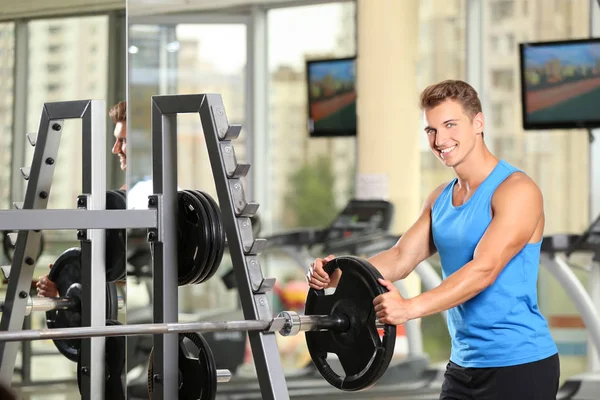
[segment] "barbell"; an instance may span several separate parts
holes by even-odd
[[[381,275],[370,263],[357,257],[347,256],[336,258],[325,265],[324,270],[329,274],[339,268],[342,273],[339,283],[332,294],[325,294],[324,290],[309,289],[304,316],[291,311],[284,311],[274,318],[267,320],[218,321],[158,323],[93,327],[80,327],[0,332],[0,342],[47,339],[60,340],[81,338],[200,332],[245,331],[277,332],[283,336],[294,335],[301,331],[305,332],[306,343],[313,363],[327,382],[340,390],[351,391],[363,390],[375,384],[387,369],[393,355],[396,337],[396,326],[380,323],[376,320],[373,299],[388,290],[377,282]],[[327,361],[328,353],[336,353],[346,375],[342,376],[335,373]]]

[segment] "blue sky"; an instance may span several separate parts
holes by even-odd
[[[355,76],[355,60],[348,60],[346,61],[336,61],[316,63],[309,66],[309,72],[311,79],[318,80],[322,79],[325,75],[332,74],[336,78],[343,80],[354,80]]]
[[[600,43],[588,43],[586,44],[571,44],[547,46],[534,46],[526,48],[525,53],[526,66],[530,67],[544,64],[548,61],[557,58],[561,61],[561,64],[570,65],[595,65],[600,59]]]

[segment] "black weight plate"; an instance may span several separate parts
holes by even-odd
[[[202,206],[203,206],[207,216],[206,224],[209,229],[209,236],[205,242],[205,246],[201,246],[201,249],[207,253],[207,260],[202,272],[192,283],[197,284],[201,283],[207,280],[213,269],[217,254],[217,250],[218,243],[216,243],[216,239],[218,232],[217,221],[211,206],[203,194],[196,190],[190,191],[194,194]]]
[[[117,337],[113,336],[105,338],[105,373],[106,377],[105,388],[105,394],[104,398],[107,400],[125,400],[125,390],[123,384],[123,371],[125,367],[125,360],[126,342],[124,336]],[[77,380],[80,393],[81,395],[81,379],[82,359],[80,353],[78,357],[77,366]],[[106,326],[121,325],[118,320],[107,319]]]
[[[63,296],[74,298],[77,305],[74,309],[55,311],[57,310],[46,311],[47,327],[50,329],[76,327],[81,327],[82,320],[81,313],[81,270],[82,266],[81,259],[81,248],[70,248],[61,254],[57,259],[50,270],[48,278],[55,283],[59,296]],[[81,339],[55,339],[54,343],[60,353],[73,362],[77,362]],[[106,287],[106,306],[105,310],[107,318],[116,319],[118,314],[118,295],[116,285],[111,282],[107,282]]]
[[[201,250],[205,239],[208,235],[208,228],[204,222],[207,218],[203,208],[195,196],[189,192],[184,190],[178,192],[178,222],[177,226],[178,238],[178,283],[180,286],[190,284],[201,273],[207,258],[207,254]]]
[[[81,291],[81,252],[80,248],[70,248],[64,252],[57,258],[49,272],[48,278],[55,283],[59,296],[66,296],[70,288],[76,284]],[[81,310],[78,306],[76,309],[59,311],[46,311],[47,325],[49,329],[72,327],[81,327]],[[78,353],[80,345],[80,339],[55,339],[54,343],[60,353],[73,362],[77,362]],[[71,293],[76,293],[75,287]]]
[[[196,210],[199,218],[199,233],[197,247],[198,252],[196,256],[196,264],[195,273],[188,282],[188,284],[192,284],[204,273],[210,254],[207,244],[208,242],[209,244],[211,228],[208,222],[208,215],[203,204],[200,201],[193,190],[186,190],[184,191],[192,196],[197,206]]]
[[[200,220],[200,232],[198,245],[199,255],[198,253],[196,274],[189,282],[189,284],[193,284],[203,276],[210,267],[209,262],[210,257],[211,237],[212,228],[210,222],[207,209],[194,190],[186,190],[187,193],[193,195],[199,207],[198,209],[198,213]]]
[[[212,351],[204,338],[198,333],[179,333],[179,350],[178,359],[179,379],[180,378],[178,400],[212,400],[216,399],[217,381],[216,365]],[[148,375],[148,388],[150,400],[152,399],[154,369],[153,371],[154,348],[152,348],[149,358]]]
[[[213,261],[211,270],[207,276],[203,280],[203,282],[211,278],[217,271],[221,263],[226,246],[225,235],[225,230],[222,221],[220,208],[217,203],[208,193],[199,190],[199,194],[203,195],[211,209],[211,216],[213,221],[213,225],[217,228],[217,230],[213,247],[216,252],[215,257]]]
[[[116,320],[118,317],[118,292],[116,284],[113,282],[106,282],[106,304],[105,308],[106,318],[112,320]]]
[[[106,282],[113,282],[124,278],[126,266],[126,229],[106,229],[106,250],[105,254],[106,268]],[[106,197],[106,210],[122,210],[126,209],[126,202],[123,196],[118,191],[108,191]]]
[[[343,391],[356,391],[365,389],[375,384],[387,369],[394,352],[396,336],[396,326],[386,324],[383,330],[383,339],[380,338],[375,324],[376,316],[373,305],[374,298],[381,294],[386,293],[387,289],[379,284],[380,273],[366,261],[356,257],[347,256],[337,258],[327,263],[324,268],[329,275],[338,268],[343,272],[334,294],[325,295],[323,290],[309,289],[305,310],[305,315],[342,315],[350,321],[350,328],[342,333],[333,330],[309,332],[305,333],[308,350],[315,365],[323,377],[333,386]],[[347,376],[341,376],[334,372],[326,359],[328,353],[336,353]]]
[[[123,230],[123,250],[124,258],[121,277],[116,280],[118,281],[125,281],[127,276],[126,274],[127,260],[127,230]],[[127,209],[127,196],[125,190],[116,190],[115,192],[121,196],[122,200],[122,205],[123,209]]]

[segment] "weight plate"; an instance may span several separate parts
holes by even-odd
[[[80,299],[81,289],[81,252],[80,248],[70,248],[64,252],[57,258],[49,272],[48,278],[55,283],[59,296],[67,296]],[[47,326],[49,329],[73,327],[81,327],[81,309],[79,305],[76,309],[59,311],[53,310],[46,312]],[[53,341],[60,353],[73,362],[77,362],[78,353],[80,345],[80,339],[66,339],[62,340],[56,339]]]
[[[215,257],[213,261],[211,270],[207,276],[202,280],[204,282],[211,278],[217,271],[221,263],[226,245],[225,229],[222,223],[221,211],[217,203],[208,193],[199,190],[199,194],[203,195],[206,200],[211,212],[213,222],[213,226],[217,228],[214,240]]]
[[[383,330],[383,339],[380,338],[375,322],[376,316],[373,305],[374,298],[388,290],[377,282],[381,275],[373,266],[366,261],[356,257],[347,256],[336,258],[325,265],[324,269],[329,275],[338,268],[342,271],[341,279],[333,294],[326,296],[323,290],[309,289],[305,309],[305,315],[341,315],[349,320],[350,328],[342,332],[337,332],[333,330],[309,332],[305,333],[308,350],[315,365],[323,377],[333,386],[344,391],[356,391],[365,389],[375,384],[387,369],[393,355],[396,337],[396,326],[386,324]],[[341,376],[334,372],[327,360],[327,353],[333,353],[337,355],[346,375]]]
[[[113,282],[107,282],[106,285],[106,317],[107,319],[116,320],[118,317],[118,292],[116,284]]]
[[[212,228],[209,220],[208,211],[204,204],[193,190],[186,190],[186,192],[193,195],[199,207],[198,210],[198,215],[200,219],[200,232],[198,246],[199,253],[197,260],[197,268],[196,273],[188,283],[189,284],[193,284],[203,276],[206,272],[207,268],[210,268],[209,262],[210,260],[211,234]]]
[[[194,281],[195,278],[201,274],[207,259],[207,255],[202,248],[208,235],[208,228],[205,223],[207,219],[206,213],[195,196],[189,192],[184,190],[178,192],[178,224],[177,228],[178,236],[178,284],[181,286],[189,284]]]
[[[106,266],[106,282],[112,282],[125,279],[126,259],[126,229],[106,229],[106,250],[105,254]],[[108,191],[106,197],[106,210],[122,210],[126,209],[126,199],[117,191]]]
[[[127,237],[128,235],[127,230],[123,230],[123,251],[124,257],[122,271],[122,276],[116,281],[125,281],[127,276],[126,274],[127,262]],[[127,196],[125,190],[116,190],[115,192],[121,196],[122,200],[122,209],[127,209]]]
[[[81,304],[82,289],[81,280],[81,248],[70,248],[61,254],[54,263],[47,277],[55,283],[59,296],[64,296],[74,299],[76,305],[73,309],[65,310],[52,310],[46,312],[47,326],[50,329],[77,327],[82,327]],[[80,347],[81,339],[55,339],[53,341],[60,353],[73,362],[77,362]],[[107,318],[116,319],[118,314],[118,300],[116,284],[112,282],[107,282],[106,287],[106,308],[105,310]]]
[[[179,387],[178,400],[212,400],[216,399],[217,381],[216,365],[212,351],[204,338],[198,333],[179,333],[179,352],[178,356],[179,382]],[[154,354],[154,348],[152,348],[149,356],[148,375],[148,392],[150,400],[152,399],[154,376],[153,364]]]
[[[216,240],[219,228],[217,225],[219,222],[213,211],[212,206],[201,192],[196,190],[191,191],[196,197],[205,210],[207,217],[206,225],[208,226],[209,235],[202,249],[207,253],[207,261],[205,267],[202,272],[192,283],[194,284],[198,284],[206,281],[213,270],[217,255],[217,248],[218,244]]]
[[[106,378],[105,387],[105,399],[116,400],[126,400],[125,391],[123,385],[123,374],[126,358],[125,354],[126,348],[125,336],[115,337],[112,336],[105,339],[105,374]],[[81,386],[82,372],[82,360],[81,353],[79,353],[77,364],[77,380],[80,394],[82,394]],[[105,326],[121,325],[121,323],[117,320],[108,319]]]

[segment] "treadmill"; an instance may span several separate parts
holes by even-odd
[[[590,360],[591,371],[569,377],[559,389],[557,400],[597,400],[600,396],[600,372],[597,359],[600,354],[600,320],[597,307],[600,303],[600,214],[582,235],[556,235],[544,237],[541,248],[542,263],[561,284],[579,311],[589,333],[589,345],[588,356]],[[567,261],[572,254],[576,252],[590,254],[591,258],[589,266],[585,269],[589,274],[589,289],[586,290],[574,273]]]

